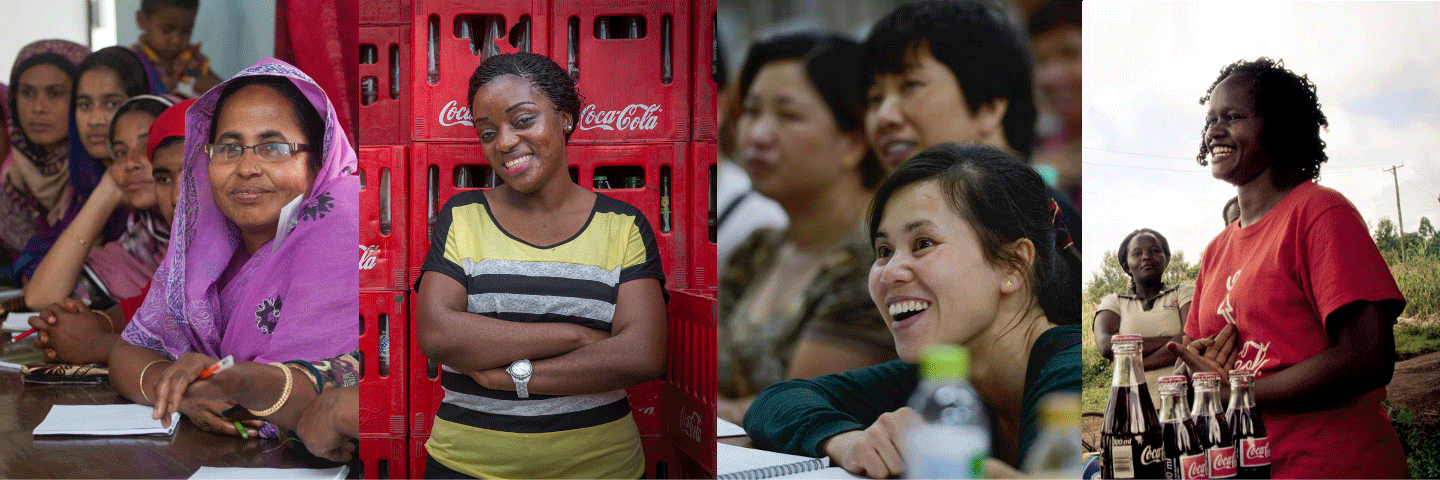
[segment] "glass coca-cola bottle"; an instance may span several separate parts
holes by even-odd
[[[1200,372],[1193,375],[1195,398],[1191,413],[1191,417],[1203,448],[1207,451],[1210,468],[1210,479],[1232,478],[1235,476],[1237,463],[1231,431],[1225,419],[1225,414],[1215,408],[1219,392],[1220,374],[1215,372]]]
[[[1102,477],[1107,479],[1126,478],[1161,478],[1165,475],[1163,439],[1153,403],[1149,395],[1140,356],[1143,339],[1140,335],[1113,335],[1111,341],[1114,357],[1112,387],[1102,427],[1101,451]]]
[[[1247,370],[1237,370],[1229,372],[1231,391],[1226,419],[1230,423],[1233,439],[1236,446],[1238,462],[1237,478],[1262,479],[1271,478],[1269,446],[1263,417],[1256,407],[1252,386],[1253,382],[1253,373]]]
[[[1209,479],[1209,467],[1206,452],[1201,446],[1185,402],[1185,396],[1187,380],[1184,376],[1165,376],[1157,381],[1162,404],[1159,412],[1165,455],[1165,479]]]

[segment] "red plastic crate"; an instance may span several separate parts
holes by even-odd
[[[668,141],[685,141],[691,138],[691,41],[690,0],[555,0],[552,6],[554,20],[550,30],[550,56],[563,66],[569,66],[571,36],[576,33],[578,52],[576,65],[580,93],[587,97],[571,143],[594,143]],[[614,38],[629,36],[628,22],[621,22],[608,33],[613,38],[599,39],[596,18],[613,16],[643,16],[643,36],[639,38]],[[669,45],[669,69],[665,68],[665,49]],[[669,25],[668,43],[665,25],[666,21]],[[668,70],[669,82],[664,77]]]
[[[406,478],[417,479],[424,478],[425,465],[428,454],[424,447],[425,442],[429,440],[427,435],[417,436],[413,435],[409,437],[409,476]]]
[[[660,380],[654,380],[626,389],[630,406],[639,431],[642,437],[661,437],[664,433],[664,418],[666,411],[663,401],[664,382]]]
[[[687,229],[690,240],[690,259],[689,266],[692,274],[689,284],[689,288],[702,289],[714,289],[717,285],[717,243],[712,235],[718,207],[715,203],[715,195],[717,168],[717,143],[712,142],[692,142],[689,164],[690,169],[689,186],[689,209],[686,215]]]
[[[412,19],[411,7],[412,8],[411,0],[359,0],[359,25],[393,25],[398,24],[409,25]]]
[[[501,16],[504,22],[502,33],[507,34],[518,26],[529,25],[529,52],[548,54],[551,50],[548,44],[551,21],[548,0],[491,0],[484,2],[465,0],[417,0],[411,34],[413,56],[412,81],[413,88],[412,133],[414,139],[423,141],[446,140],[475,141],[476,135],[470,115],[470,101],[466,97],[469,79],[476,67],[484,60],[483,47],[476,49],[471,39],[489,36],[483,24],[472,26],[467,22],[456,22],[459,16]],[[521,49],[502,40],[498,46],[503,54]],[[470,38],[460,37],[461,33],[467,34]],[[562,56],[557,63],[564,65]],[[432,29],[434,39],[432,56]]]
[[[362,459],[363,471],[359,473],[361,478],[370,479],[377,479],[420,478],[410,476],[408,467],[410,462],[407,450],[407,437],[403,436],[393,437],[389,436],[375,437],[361,435],[359,442],[358,456]]]
[[[566,152],[570,167],[576,169],[579,185],[593,186],[596,168],[643,168],[645,188],[614,188],[601,191],[607,195],[634,205],[644,214],[653,228],[667,277],[666,288],[688,288],[690,278],[685,213],[690,206],[687,159],[689,143],[657,143],[653,144],[615,144],[571,145]],[[413,144],[410,179],[410,265],[407,279],[411,285],[418,276],[428,249],[433,220],[448,199],[459,192],[476,189],[457,186],[456,171],[470,171],[467,166],[488,166],[477,143],[455,143],[426,142]],[[664,167],[670,171],[670,232],[664,232],[662,217],[661,173]],[[622,187],[618,178],[612,187]]]
[[[717,9],[715,0],[696,0],[693,7],[692,28],[694,41],[692,49],[693,109],[692,140],[715,142],[718,137],[718,125],[716,101],[718,86],[714,75],[716,14]]]
[[[407,369],[406,377],[409,415],[409,432],[412,438],[419,437],[428,437],[432,427],[434,418],[444,396],[439,377],[439,364],[431,365],[429,360],[418,345],[419,337],[416,327],[416,308],[412,303],[409,307],[406,324],[409,331]],[[422,447],[419,468],[423,471],[424,452]],[[417,475],[411,478],[421,478]]]
[[[407,321],[407,295],[403,292],[361,292],[359,300],[362,326],[359,343],[363,358],[363,376],[359,384],[361,398],[365,399],[365,407],[359,411],[359,428],[362,436],[404,436],[407,432],[408,405],[406,391],[406,351],[408,326]],[[382,361],[389,363],[382,367]]]
[[[358,76],[360,81],[359,122],[360,130],[359,137],[361,145],[407,145],[410,140],[409,130],[412,92],[411,71],[412,55],[410,25],[359,26],[359,39],[361,54]]]
[[[672,291],[669,305],[669,349],[667,366],[668,370],[664,401],[667,409],[665,434],[673,443],[676,450],[709,472],[709,478],[713,478],[715,470],[715,411],[716,340],[715,335],[716,301],[713,290]]]
[[[405,146],[361,146],[358,151],[363,187],[360,192],[360,214],[361,222],[359,250],[359,282],[362,291],[391,291],[407,289],[408,237],[408,158],[409,148]]]

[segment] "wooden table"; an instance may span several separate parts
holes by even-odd
[[[33,436],[32,432],[54,405],[90,405],[131,403],[108,385],[25,385],[18,370],[0,370],[0,478],[187,478],[201,467],[331,468],[340,465],[314,456],[300,446],[286,446],[276,439],[243,439],[215,434],[201,430],[183,416],[174,437],[147,437]],[[0,338],[6,344],[0,350],[6,353],[29,347],[29,340],[11,344],[3,333]],[[350,478],[359,478],[360,462],[351,462]]]

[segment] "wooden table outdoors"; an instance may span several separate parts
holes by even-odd
[[[25,385],[18,370],[0,370],[0,478],[187,478],[201,467],[332,468],[339,465],[311,455],[301,447],[284,446],[276,439],[242,439],[202,431],[182,416],[176,435],[168,437],[129,436],[125,437],[55,436],[34,437],[31,432],[45,417],[53,405],[92,405],[130,403],[107,384],[95,385]],[[6,342],[0,350],[8,354],[28,347],[29,341],[11,343],[3,333],[0,340]],[[351,462],[350,478],[359,478],[360,462]]]

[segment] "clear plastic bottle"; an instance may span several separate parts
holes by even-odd
[[[1079,393],[1057,392],[1045,396],[1041,401],[1040,418],[1042,429],[1031,447],[1024,464],[1024,472],[1033,478],[1077,479],[1081,477],[1081,463],[1083,452],[1081,448],[1080,407]]]
[[[939,345],[930,347],[921,356],[921,382],[909,400],[909,406],[918,413],[924,423],[912,427],[905,435],[903,456],[907,467],[906,478],[984,478],[985,459],[990,456],[990,434],[989,421],[983,401],[968,380],[970,369],[969,350],[961,346]]]

